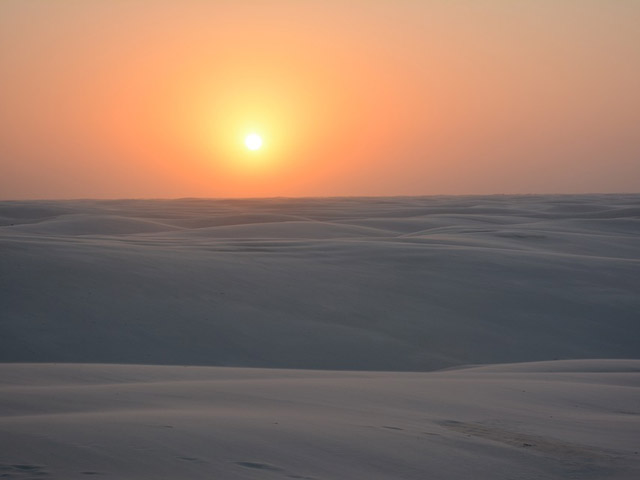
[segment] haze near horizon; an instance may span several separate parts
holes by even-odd
[[[40,2],[6,0],[0,4],[0,168],[0,199],[66,198],[221,197],[620,192],[637,192],[640,175],[640,143],[636,137],[640,118],[639,2],[587,1],[490,1],[218,2],[84,1]]]

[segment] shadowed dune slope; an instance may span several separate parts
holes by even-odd
[[[299,199],[59,201],[0,202],[0,362],[83,362],[216,365],[326,369],[426,370],[465,364],[580,358],[639,358],[640,346],[640,195],[429,197]]]

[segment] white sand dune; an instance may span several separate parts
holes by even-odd
[[[183,230],[178,235],[182,237],[205,237],[217,239],[229,238],[234,239],[317,239],[389,236],[392,232],[369,227],[317,221],[283,221],[277,222],[271,221],[257,222],[247,224],[225,225],[197,229],[197,231],[189,230]]]
[[[49,362],[179,364],[315,369],[428,370],[458,365],[578,358],[636,358],[640,357],[640,195],[549,195],[543,196],[430,197],[294,199],[59,201],[0,202],[0,362]]]
[[[0,478],[227,479],[630,479],[640,477],[640,195],[594,195],[590,196],[454,197],[222,200],[161,200],[0,202],[0,362],[72,362],[76,363],[0,363]]]
[[[119,235],[141,233],[164,232],[178,230],[178,227],[144,219],[131,218],[112,215],[88,214],[69,214],[32,223],[11,226],[11,231],[34,234],[64,236],[93,235]]]
[[[88,477],[122,479],[417,479],[640,479],[640,360],[590,360],[501,365],[425,373],[351,372],[118,365],[0,364],[0,474],[4,478],[80,479]]]

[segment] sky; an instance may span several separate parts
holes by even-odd
[[[640,0],[330,0],[218,1],[186,0],[1,0],[0,5],[0,199],[232,197],[640,192]],[[251,133],[261,136],[261,149],[247,150],[243,139]]]

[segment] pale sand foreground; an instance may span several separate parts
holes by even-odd
[[[0,361],[226,365],[231,366],[377,370],[430,370],[454,365],[577,358],[640,358],[640,195],[531,196],[214,200],[194,199],[172,200],[0,202]]]
[[[488,366],[426,373],[352,372],[118,365],[0,364],[0,475],[4,478],[74,479],[91,477],[110,479],[485,479],[640,479],[640,360],[584,360]]]

